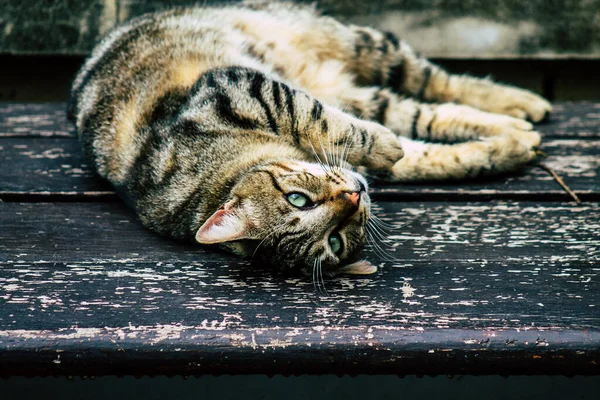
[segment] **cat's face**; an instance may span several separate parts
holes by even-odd
[[[365,180],[361,175],[344,168],[323,168],[317,164],[295,161],[273,163],[251,169],[232,190],[232,199],[224,205],[199,229],[196,238],[200,243],[225,243],[236,252],[267,262],[279,269],[300,271],[306,274],[321,273],[326,276],[341,273],[368,274],[377,269],[365,261],[356,261],[365,244],[366,226],[370,211],[370,201]]]

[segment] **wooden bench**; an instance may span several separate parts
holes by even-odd
[[[71,126],[65,119],[64,104],[0,104],[0,261],[0,376],[258,373],[274,374],[363,373],[417,374],[600,374],[600,103],[565,103],[557,105],[551,122],[538,128],[544,135],[545,164],[556,171],[579,196],[583,202],[577,206],[546,170],[532,166],[510,177],[446,184],[375,186],[376,212],[386,221],[404,225],[382,246],[393,261],[385,261],[375,249],[368,248],[369,258],[382,267],[376,275],[365,278],[339,278],[326,281],[326,292],[316,290],[308,278],[282,276],[228,255],[158,237],[142,227],[109,187],[89,171]]]

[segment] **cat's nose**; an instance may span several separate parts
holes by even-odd
[[[351,203],[357,208],[360,200],[360,193],[358,192],[345,192],[346,196]]]

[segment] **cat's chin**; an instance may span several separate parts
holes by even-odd
[[[368,275],[373,274],[377,271],[377,267],[365,260],[362,260],[357,262],[347,265],[337,269],[336,274],[362,275]]]

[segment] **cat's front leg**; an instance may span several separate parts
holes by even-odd
[[[388,170],[405,155],[399,139],[391,130],[377,123],[356,118],[332,107],[324,105],[326,112],[322,121],[310,131],[307,135],[309,149],[318,156],[332,159],[335,163],[348,162],[355,166],[361,166],[377,170]]]
[[[404,155],[399,139],[395,133],[378,123],[362,120],[324,103],[306,93],[274,79],[260,71],[242,67],[229,67],[210,71],[204,75],[198,85],[199,92],[195,99],[200,111],[193,108],[189,115],[185,114],[182,117],[193,118],[203,123],[203,129],[214,129],[234,130],[244,134],[259,133],[269,133],[287,141],[324,163],[338,165],[345,161],[355,166],[363,166],[373,170],[389,169]]]
[[[370,174],[382,180],[397,182],[426,181],[438,181],[471,178],[488,175],[493,175],[516,170],[536,158],[535,151],[512,136],[506,135],[454,144],[445,144],[427,143],[406,138],[402,138],[402,143],[405,150],[405,157],[396,163],[391,170],[384,172],[370,170]]]
[[[530,123],[513,117],[481,111],[468,106],[449,103],[438,105],[420,104],[414,111],[411,122],[407,123],[405,115],[401,114],[397,117],[398,126],[395,130],[402,132],[408,137],[402,138],[401,142],[405,152],[405,157],[394,165],[388,174],[378,174],[379,178],[394,181],[412,181],[457,179],[470,178],[483,175],[491,175],[516,170],[536,158],[535,148],[539,145],[541,138]],[[388,116],[388,126],[394,126],[394,114]],[[430,143],[431,141],[448,142],[455,144]]]

